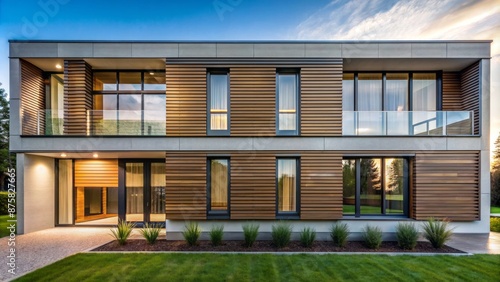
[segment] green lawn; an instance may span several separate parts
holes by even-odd
[[[497,281],[500,276],[500,255],[480,255],[455,257],[451,256],[397,256],[375,255],[284,255],[200,254],[90,254],[86,253],[72,256],[24,276],[15,281],[288,281],[435,281]]]
[[[9,232],[11,231],[7,230],[7,226],[8,226],[12,223],[10,223],[6,221],[12,219],[7,215],[0,215],[0,238],[3,237],[7,236],[11,233]]]
[[[492,206],[490,208],[490,213],[493,213],[500,214],[500,207]]]

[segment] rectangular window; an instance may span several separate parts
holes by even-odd
[[[225,158],[210,158],[208,161],[209,165],[208,170],[208,189],[207,193],[208,197],[208,215],[217,216],[229,216],[229,187],[230,183],[229,164],[229,159]]]
[[[298,159],[294,158],[277,158],[277,186],[278,204],[277,211],[278,215],[298,215],[298,173]]]
[[[298,88],[298,73],[277,73],[277,135],[298,135],[298,95],[299,97]]]
[[[436,96],[437,88],[436,73],[413,73],[413,83],[412,87],[413,91],[413,111],[437,111],[436,102]]]
[[[344,215],[355,215],[356,217],[370,215],[378,216],[387,215],[407,215],[408,198],[408,182],[409,172],[407,159],[403,158],[358,158],[354,159],[343,159],[343,211]]]
[[[229,135],[229,86],[228,73],[214,72],[209,72],[208,77],[209,77],[208,102],[209,109],[208,110],[208,119],[209,123],[207,133],[210,135]]]

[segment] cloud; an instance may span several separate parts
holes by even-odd
[[[351,1],[343,0],[335,0],[298,25],[296,29],[297,39],[364,40],[404,39],[419,40],[429,39],[464,40],[492,39],[491,82],[491,122],[492,126],[491,139],[494,140],[500,131],[500,0],[415,0],[387,1],[381,0],[367,1],[355,0]]]

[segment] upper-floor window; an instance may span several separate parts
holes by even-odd
[[[299,76],[297,72],[278,72],[277,75],[277,125],[277,135],[298,135],[299,113]]]
[[[101,71],[94,71],[93,96],[93,109],[90,114],[90,124],[93,135],[166,135],[166,94],[165,71]]]
[[[360,73],[344,73],[343,78],[343,111],[434,111],[439,110],[438,104],[440,92],[438,88],[438,73],[409,72],[386,72],[382,73],[370,72]]]
[[[207,118],[208,122],[207,127],[207,134],[212,135],[229,135],[230,122],[229,113],[229,73],[225,70],[208,71],[208,85],[207,90],[208,104]]]

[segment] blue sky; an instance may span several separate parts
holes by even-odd
[[[500,131],[500,69],[500,0],[293,0],[170,0],[164,1],[154,0],[127,1],[105,0],[0,0],[0,81],[8,93],[8,39],[111,40],[257,40],[334,39],[493,39],[492,52],[492,136],[494,140]]]

